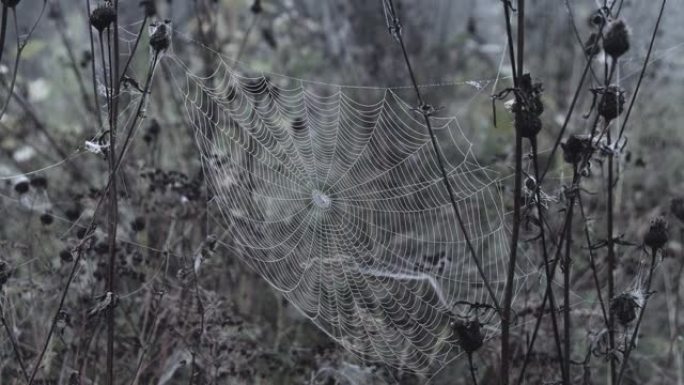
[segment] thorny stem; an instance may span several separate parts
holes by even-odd
[[[635,342],[638,336],[639,330],[647,304],[650,293],[651,283],[656,264],[657,250],[656,248],[652,248],[651,253],[651,260],[644,293],[644,300],[643,304],[640,308],[638,317],[631,336],[629,340],[625,342],[626,346],[618,377],[615,385],[619,385],[624,374],[631,353],[636,346]]]
[[[501,337],[501,369],[500,376],[502,385],[508,385],[509,381],[510,351],[510,338],[511,312],[513,297],[513,284],[515,277],[515,273],[520,224],[521,206],[520,198],[522,190],[522,138],[517,129],[515,133],[516,140],[515,153],[514,206],[512,231],[511,236],[511,248],[505,288],[503,309],[501,317],[502,332]],[[510,17],[510,0],[503,0],[503,4],[505,17],[510,63],[512,70],[514,87],[517,89],[523,68],[516,68],[516,64]],[[524,0],[519,0],[518,29],[519,37],[525,33],[520,30],[524,29]],[[518,64],[523,65],[522,53],[524,39],[519,39]]]
[[[400,23],[393,4],[393,0],[385,0],[385,5],[390,9],[386,9],[393,19],[394,27],[397,28],[394,35],[400,45],[406,66],[409,73],[424,120],[431,140],[434,153],[442,176],[442,180],[447,190],[454,213],[465,240],[468,248],[477,268],[479,274],[483,280],[483,283],[497,311],[500,311],[499,303],[489,281],[485,273],[481,262],[477,254],[469,236],[463,219],[456,203],[455,194],[451,185],[444,163],[444,156],[440,150],[438,143],[431,124],[430,113],[425,110],[425,105],[412,68],[402,36],[400,29]]]

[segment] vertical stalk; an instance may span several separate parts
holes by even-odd
[[[563,358],[565,379],[566,383],[570,385],[570,368],[571,346],[571,324],[570,301],[571,254],[572,238],[572,228],[574,209],[574,198],[569,201],[568,214],[568,223],[566,228],[565,253],[563,273],[564,273],[564,282],[563,286],[564,294],[564,350]],[[573,186],[578,177],[578,171],[576,163],[573,167]]]
[[[109,135],[110,149],[109,164],[111,185],[109,190],[108,239],[109,259],[107,279],[107,291],[115,299],[116,287],[115,265],[116,261],[116,233],[118,225],[118,195],[116,177],[116,167],[117,163],[116,146],[118,115],[118,109],[120,90],[119,46],[118,15],[118,0],[113,1],[115,16],[113,26],[113,45],[110,49],[110,55],[113,50],[113,62],[110,60],[110,79],[113,87],[111,95],[109,114],[111,125]],[[107,356],[106,385],[113,385],[114,379],[114,372],[113,368],[114,354],[115,320],[114,306],[109,306],[106,311],[107,325]]]
[[[614,220],[613,216],[614,210],[613,183],[614,157],[609,153],[608,160],[607,195],[607,240],[608,254],[607,258],[608,266],[608,296],[609,300],[614,298],[614,277],[615,261],[613,235],[614,227]],[[608,322],[609,342],[611,351],[615,349],[614,320],[612,312],[608,312]],[[617,374],[616,360],[611,357],[610,362],[611,383],[616,384],[616,372]],[[610,131],[607,127],[607,144],[610,148],[611,142],[611,136]]]
[[[515,171],[513,199],[514,203],[513,221],[509,261],[505,286],[504,300],[501,318],[502,331],[501,340],[501,359],[500,381],[501,385],[509,385],[510,357],[510,333],[511,311],[513,295],[513,283],[515,276],[515,271],[517,255],[517,247],[519,239],[519,235],[521,204],[519,197],[521,196],[522,188],[522,138],[516,129],[515,136]],[[508,47],[513,78],[514,88],[518,88],[518,72],[516,68],[516,60],[512,34],[512,29],[510,19],[510,11],[511,5],[509,0],[504,0],[503,3],[507,35]]]

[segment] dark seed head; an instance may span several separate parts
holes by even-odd
[[[73,260],[73,256],[70,250],[65,249],[61,251],[59,255],[61,261],[67,263],[72,262]]]
[[[618,58],[628,51],[630,47],[630,37],[629,31],[625,23],[622,19],[618,19],[609,23],[606,29],[603,46],[606,53],[614,59]]]
[[[145,229],[145,218],[141,217],[136,217],[131,223],[131,229],[135,232],[139,232]]]
[[[605,18],[603,12],[600,10],[598,10],[591,14],[588,20],[590,28],[591,27],[596,28],[600,28],[605,22]]]
[[[16,192],[21,195],[22,194],[24,194],[28,192],[30,187],[29,186],[29,182],[25,180],[18,182],[14,187],[15,192]]]
[[[616,86],[610,86],[602,91],[602,97],[598,107],[599,115],[603,117],[606,121],[610,121],[618,117],[623,112],[625,101],[624,90]]]
[[[453,323],[453,328],[457,338],[458,338],[458,344],[466,353],[471,354],[480,348],[484,342],[484,336],[481,330],[481,324],[476,320],[465,321],[459,320]]]
[[[40,220],[43,225],[47,226],[51,225],[54,221],[54,217],[50,214],[48,213],[44,213],[40,216]]]
[[[672,214],[679,220],[684,222],[684,197],[677,197],[672,199],[670,209]]]
[[[48,183],[46,178],[42,176],[38,176],[30,180],[30,185],[35,188],[46,188]]]
[[[666,220],[662,217],[657,217],[651,220],[649,228],[644,238],[644,244],[649,247],[653,249],[660,249],[665,246],[669,239],[668,232],[668,224]]]
[[[530,112],[530,111],[521,110],[515,114],[515,127],[522,137],[530,139],[535,138],[537,134],[541,131],[542,127],[542,122],[538,115]]]
[[[90,17],[90,23],[93,28],[100,32],[104,31],[107,28],[116,20],[116,12],[113,7],[109,2],[104,2],[106,3],[102,5],[93,10]]]
[[[166,51],[170,47],[171,43],[171,34],[170,27],[167,20],[165,22],[157,25],[153,27],[149,42],[150,46],[155,53],[160,53]]]
[[[564,160],[568,163],[575,165],[579,164],[584,159],[590,155],[592,151],[591,138],[585,135],[571,135],[565,142],[561,144]]]
[[[623,293],[613,298],[610,302],[610,311],[622,326],[626,326],[636,319],[638,310],[641,306],[640,299],[635,294],[629,293]]]

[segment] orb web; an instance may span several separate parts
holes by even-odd
[[[428,373],[446,362],[458,350],[451,326],[460,303],[492,304],[455,217],[427,131],[419,115],[391,89],[355,89],[274,76],[245,77],[222,59],[211,76],[202,78],[186,71],[184,97],[188,120],[192,123],[215,206],[233,239],[229,247],[321,329],[358,356],[413,372]],[[433,123],[446,161],[449,178],[468,233],[483,264],[484,272],[499,299],[503,293],[508,246],[502,201],[496,174],[479,164],[457,118],[434,118]],[[476,93],[480,88],[464,85]]]

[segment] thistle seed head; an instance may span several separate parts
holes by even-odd
[[[592,150],[591,137],[584,135],[572,135],[563,143],[560,144],[563,151],[564,160],[568,163],[575,165],[579,164],[580,162],[591,154]]]
[[[623,112],[625,101],[624,90],[616,86],[610,86],[601,92],[603,96],[598,107],[599,115],[603,117],[606,121],[610,121],[618,117]]]
[[[629,50],[630,46],[630,34],[628,28],[623,19],[618,19],[609,23],[606,29],[603,46],[605,53],[615,59],[617,59]]]
[[[109,1],[93,10],[90,16],[90,25],[94,28],[99,32],[103,31],[111,25],[116,19],[116,12],[113,7]]]
[[[530,139],[535,137],[540,132],[542,128],[542,124],[541,120],[538,115],[534,114],[529,111],[521,110],[515,114],[515,127],[522,137]]]
[[[465,321],[461,320],[458,320],[452,324],[458,340],[459,345],[466,353],[471,354],[480,348],[484,342],[484,336],[481,329],[481,324],[476,320]]]
[[[663,248],[668,241],[669,237],[668,230],[668,224],[666,220],[662,217],[656,217],[651,220],[649,228],[644,238],[644,244],[649,247],[653,249],[659,249]]]
[[[165,20],[164,22],[157,24],[152,24],[149,29],[150,33],[150,39],[149,43],[154,53],[161,53],[166,51],[170,47],[171,43],[171,25],[170,20]]]
[[[610,304],[610,313],[615,316],[615,318],[622,326],[626,326],[636,319],[638,313],[638,309],[641,308],[643,301],[643,297],[634,293],[626,292],[611,299]]]

